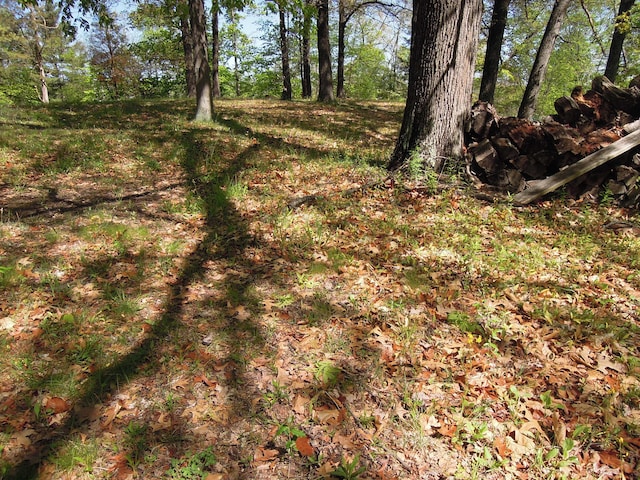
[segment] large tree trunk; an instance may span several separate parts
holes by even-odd
[[[319,80],[319,86],[318,101],[323,102],[329,102],[334,100],[330,51],[329,30],[329,5],[328,0],[318,0],[317,34],[318,44]]]
[[[185,75],[187,87],[187,96],[191,98],[196,98],[196,77],[194,68],[195,64],[193,54],[193,37],[191,32],[191,28],[189,20],[189,11],[187,5],[182,2],[179,6],[180,19],[181,37],[185,60]]]
[[[556,0],[540,44],[530,75],[528,82],[518,113],[518,118],[531,119],[534,113],[538,95],[543,81],[554,46],[571,0]]]
[[[221,96],[219,73],[220,44],[219,35],[219,3],[214,0],[211,14],[212,24],[211,28],[212,32],[212,63],[211,67],[212,73],[212,94],[213,98],[220,98]]]
[[[347,20],[346,7],[343,0],[339,0],[338,5],[339,12],[338,27],[338,47],[337,70],[337,98],[344,98],[346,94],[344,86],[344,72],[345,50],[345,40]]]
[[[312,95],[311,70],[310,61],[310,42],[311,20],[311,0],[305,0],[304,4],[302,8],[303,12],[303,23],[301,47],[302,67],[302,76],[301,80],[302,86],[302,98],[310,98]]]
[[[211,85],[211,74],[208,61],[205,13],[204,0],[189,0],[190,19],[194,51],[194,69],[196,77],[196,100],[197,106],[195,118],[196,121],[212,121],[213,107]]]
[[[470,108],[477,45],[482,9],[482,0],[414,0],[407,100],[402,124],[398,140],[388,166],[389,170],[396,170],[406,164],[416,153],[426,166],[439,170],[443,165],[443,160],[449,158],[460,158],[463,152],[464,128]]]
[[[612,82],[615,83],[619,67],[623,49],[623,44],[626,36],[626,32],[621,31],[617,28],[615,28],[612,38],[608,57],[604,75]],[[627,12],[633,7],[635,0],[621,0],[618,12],[618,16],[625,14]]]
[[[485,59],[481,84],[479,95],[479,99],[493,104],[501,57],[501,52],[509,5],[511,0],[495,0],[494,3],[491,22],[489,29]]]
[[[278,0],[279,20],[279,28],[281,51],[282,74],[283,88],[281,99],[284,100],[292,100],[292,92],[291,77],[289,61],[289,53],[287,33],[286,19],[284,6],[282,1]]]

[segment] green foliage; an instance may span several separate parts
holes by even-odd
[[[281,424],[276,431],[275,437],[284,437],[285,441],[285,447],[287,451],[291,453],[296,450],[296,440],[307,436],[307,434],[293,423],[293,418],[288,418],[286,423]]]
[[[331,474],[331,475],[348,480],[356,480],[366,471],[366,467],[362,466],[359,466],[360,456],[358,453],[354,458],[350,461],[342,457],[340,464]]]
[[[181,459],[171,459],[171,468],[167,471],[167,475],[173,480],[197,480],[206,478],[207,474],[211,467],[217,463],[216,457],[213,452],[212,447],[208,447],[203,451],[187,455],[187,458]]]

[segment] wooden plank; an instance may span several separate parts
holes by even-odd
[[[546,194],[554,191],[560,187],[588,172],[606,163],[619,157],[640,144],[640,130],[637,130],[604,148],[593,153],[553,175],[543,180],[535,181],[530,182],[528,188],[514,196],[513,200],[516,205],[525,205],[541,197]]]

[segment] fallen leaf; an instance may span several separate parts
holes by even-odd
[[[57,414],[62,413],[68,411],[71,407],[69,403],[65,400],[59,397],[52,397],[45,401],[45,408],[52,411]]]
[[[204,375],[199,375],[195,377],[194,378],[194,383],[203,383],[208,387],[213,387],[217,384],[216,383],[215,381],[211,381]]]
[[[621,462],[616,452],[611,452],[603,451],[598,453],[601,462],[605,464],[614,468],[620,468]]]
[[[243,306],[241,305],[235,308],[234,314],[235,316],[238,320],[243,321],[247,320],[251,317],[251,313]]]
[[[455,425],[445,425],[447,424],[443,425],[438,429],[438,433],[439,433],[444,436],[452,438],[457,430],[457,426]]]
[[[280,452],[276,449],[271,449],[262,447],[258,447],[254,453],[254,461],[259,462],[265,462],[270,461],[278,457]]]
[[[310,457],[314,455],[314,450],[311,445],[308,437],[298,437],[295,442],[297,450],[304,456]]]
[[[296,395],[295,399],[294,397],[293,408],[294,412],[304,416],[308,411],[308,406],[311,400],[307,397],[302,395]]]
[[[496,437],[494,440],[493,445],[497,452],[500,457],[504,458],[508,456],[511,452],[511,451],[507,446],[506,438],[504,437]]]

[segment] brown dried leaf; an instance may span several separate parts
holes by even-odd
[[[278,457],[279,451],[275,449],[271,449],[263,447],[257,447],[254,453],[254,462],[265,462],[273,460]]]
[[[304,456],[310,457],[314,455],[314,450],[310,443],[309,437],[298,437],[295,442],[297,450]]]
[[[52,411],[57,414],[65,412],[69,410],[71,406],[67,401],[59,397],[50,397],[45,403],[45,408]]]

